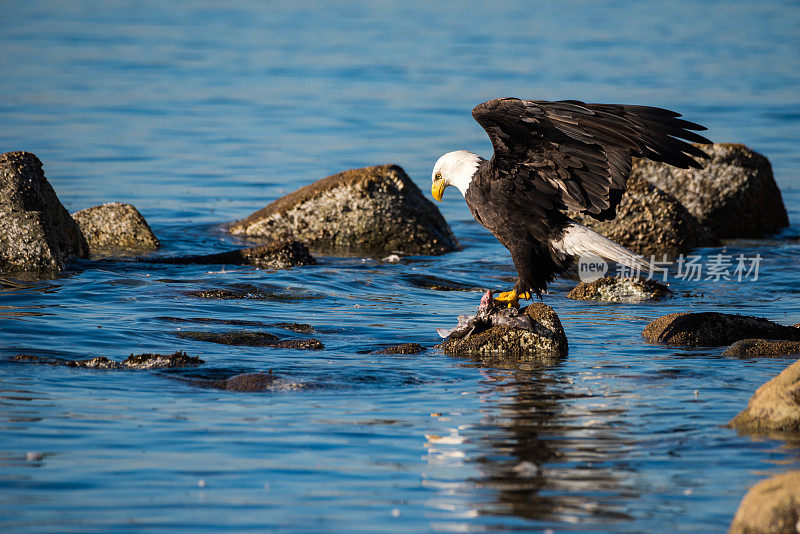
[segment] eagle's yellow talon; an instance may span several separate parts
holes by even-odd
[[[497,295],[494,300],[501,304],[505,304],[509,307],[518,307],[518,301],[519,297],[515,290],[511,290],[513,291],[502,292]]]
[[[515,289],[510,291],[500,293],[493,299],[497,302],[501,304],[506,304],[508,308],[515,307],[519,308],[519,299],[525,299],[527,300],[531,298],[529,292],[517,293]]]

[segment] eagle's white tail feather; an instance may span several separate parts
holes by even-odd
[[[603,236],[573,221],[567,228],[560,240],[552,243],[555,249],[572,256],[578,257],[584,254],[593,254],[629,267],[635,268],[641,271],[648,272],[654,270],[653,266],[643,257],[633,252]]]

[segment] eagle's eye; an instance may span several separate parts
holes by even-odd
[[[435,180],[438,180],[442,179],[442,175],[441,172],[436,172],[435,175]]]

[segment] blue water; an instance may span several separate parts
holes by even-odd
[[[113,200],[137,205],[164,244],[160,254],[216,252],[247,243],[218,228],[301,186],[344,169],[389,162],[401,164],[424,191],[437,156],[460,147],[489,156],[489,141],[469,113],[474,104],[498,96],[636,103],[674,108],[710,128],[711,139],[745,143],[770,157],[794,225],[777,236],[700,250],[698,254],[761,254],[764,259],[757,282],[675,281],[674,288],[692,294],[657,304],[606,305],[574,302],[564,297],[575,281],[559,280],[544,299],[558,311],[569,338],[570,356],[561,362],[514,368],[446,357],[437,349],[434,329],[475,308],[481,293],[422,289],[416,281],[426,276],[479,287],[506,288],[513,269],[506,251],[472,219],[458,194],[449,190],[441,207],[464,249],[442,257],[411,257],[393,265],[374,259],[321,257],[319,265],[277,272],[242,267],[146,265],[128,262],[77,262],[63,276],[0,292],[0,528],[15,532],[197,531],[202,530],[314,532],[545,531],[596,532],[724,532],[743,494],[759,479],[800,466],[799,450],[781,441],[743,437],[722,425],[743,408],[754,390],[790,363],[784,359],[724,359],[721,348],[687,349],[647,345],[639,335],[649,321],[669,312],[714,310],[763,316],[787,325],[800,321],[800,151],[800,6],[795,2],[505,2],[238,2],[234,8],[214,2],[4,1],[0,29],[0,149],[36,152],[62,202],[72,211]],[[179,330],[227,330],[231,326],[185,321],[192,318],[310,323],[326,348],[320,352],[225,346],[178,338]],[[97,371],[12,363],[6,357],[22,352],[70,358],[178,351],[204,358],[206,366],[182,372]],[[237,393],[199,388],[186,379],[273,370],[287,388],[267,393]],[[199,300],[187,292],[238,285],[303,293],[307,300]],[[379,356],[367,352],[401,342],[420,342],[427,350],[416,356]]]

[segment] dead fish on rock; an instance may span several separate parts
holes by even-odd
[[[527,315],[520,313],[519,309],[514,307],[506,308],[499,307],[492,296],[492,291],[487,291],[482,298],[476,315],[458,315],[458,326],[450,329],[437,328],[437,333],[443,338],[462,338],[467,339],[474,333],[478,333],[494,326],[506,325],[532,331],[531,319]]]

